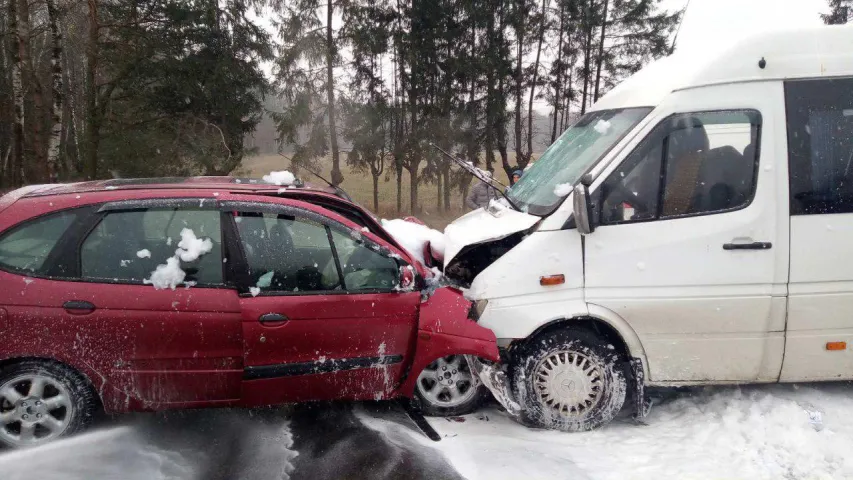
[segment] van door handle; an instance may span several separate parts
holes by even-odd
[[[752,242],[750,243],[727,243],[723,245],[723,250],[766,250],[772,248],[772,242]]]
[[[75,314],[87,314],[91,313],[96,309],[95,305],[90,302],[86,301],[74,300],[70,300],[72,301],[67,301],[63,304],[63,308],[70,313]]]
[[[282,314],[276,313],[268,313],[260,316],[258,321],[261,323],[279,323],[288,321],[289,319],[288,317]]]

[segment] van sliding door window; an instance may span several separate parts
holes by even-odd
[[[790,211],[792,215],[846,213],[853,212],[853,79],[823,79],[813,80],[787,81],[785,87],[789,159],[790,191]]]
[[[745,208],[752,200],[756,186],[755,181],[759,155],[758,149],[762,116],[757,111],[747,110],[675,114],[663,121],[622,163],[603,183],[595,206],[603,225],[720,213]]]

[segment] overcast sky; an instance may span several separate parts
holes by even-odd
[[[689,0],[689,6],[687,0],[663,0],[662,6],[669,10],[679,10],[688,5],[678,36],[677,43],[677,50],[703,51],[716,48],[722,41],[730,41],[753,33],[776,29],[818,25],[822,23],[819,14],[828,12],[827,0]]]

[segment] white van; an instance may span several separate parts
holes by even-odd
[[[853,28],[841,26],[765,34],[743,41],[715,59],[677,54],[646,67],[606,95],[543,154],[507,194],[515,208],[494,204],[461,217],[446,229],[445,274],[466,286],[477,303],[480,324],[493,329],[508,359],[514,394],[534,422],[569,431],[592,429],[609,421],[632,398],[638,414],[644,414],[643,387],[853,379]]]

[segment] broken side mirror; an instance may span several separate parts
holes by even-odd
[[[400,275],[399,284],[399,290],[405,292],[410,292],[416,289],[417,280],[417,276],[414,268],[410,265],[401,265],[399,268]]]
[[[585,177],[581,183],[575,186],[573,192],[573,214],[578,231],[584,236],[593,232],[594,228],[591,222],[591,208],[588,191],[589,179]]]

